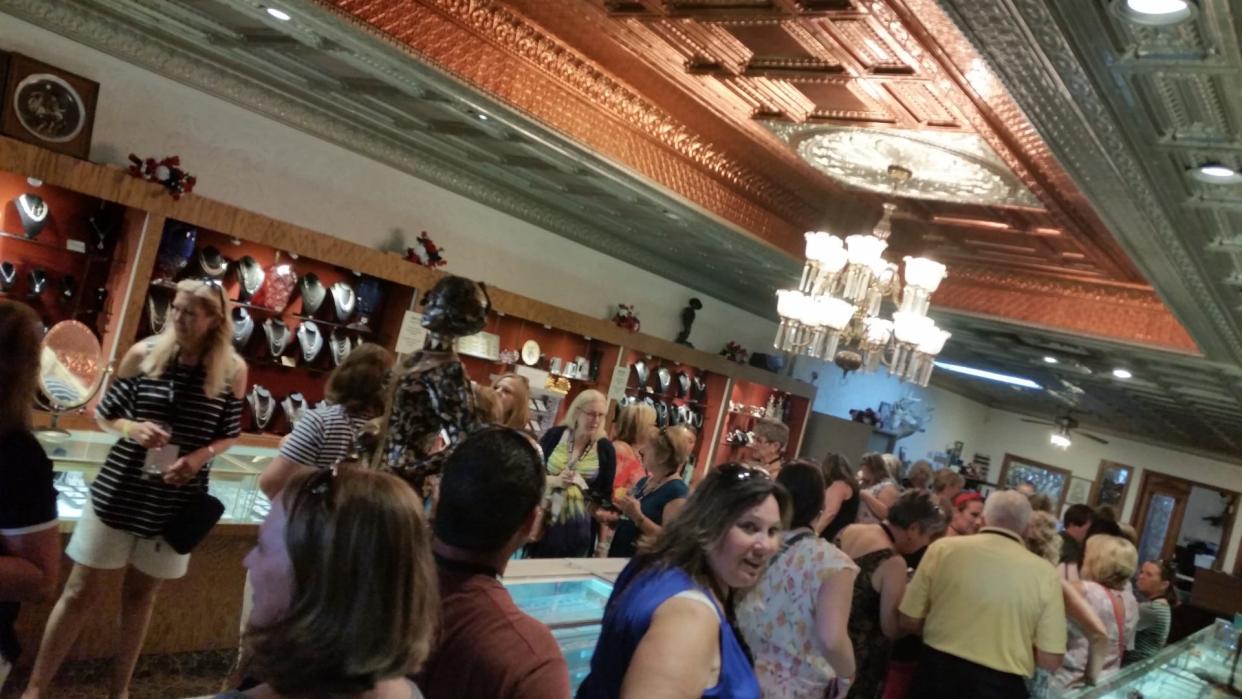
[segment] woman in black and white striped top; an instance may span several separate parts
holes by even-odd
[[[233,351],[231,316],[223,290],[217,283],[191,280],[179,282],[165,331],[128,349],[95,415],[103,430],[119,435],[91,489],[91,499],[78,522],[66,553],[76,563],[63,593],[51,614],[25,696],[32,699],[46,692],[53,677],[115,571],[124,570],[121,611],[121,629],[111,681],[111,696],[125,696],[161,582],[185,575],[189,555],[176,553],[161,536],[167,522],[197,493],[206,491],[211,459],[230,447],[240,434],[241,399],[248,379],[245,362]]]
[[[352,351],[342,363],[329,375],[325,388],[325,400],[298,420],[289,436],[283,441],[278,456],[267,465],[260,477],[259,486],[270,499],[274,499],[290,478],[300,470],[331,467],[346,458],[353,450],[358,436],[366,422],[384,414],[384,384],[393,360],[386,349],[374,343],[364,343]]]

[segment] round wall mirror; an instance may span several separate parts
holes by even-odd
[[[42,342],[40,368],[40,387],[49,409],[55,414],[78,409],[90,401],[98,391],[105,374],[100,343],[88,327],[79,321],[66,320],[56,324],[46,334]]]

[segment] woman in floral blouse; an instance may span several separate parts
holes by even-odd
[[[756,671],[765,699],[818,699],[844,695],[855,671],[854,652],[847,630],[857,567],[843,552],[818,535],[827,522],[819,516],[824,506],[825,483],[820,467],[810,461],[793,461],[781,468],[776,481],[788,490],[793,501],[793,515],[780,552],[774,557],[759,584],[744,597],[737,609],[738,624],[753,653]]]

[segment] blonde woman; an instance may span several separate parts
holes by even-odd
[[[540,440],[547,473],[547,522],[541,538],[530,547],[529,556],[535,558],[588,557],[591,553],[599,523],[610,523],[616,519],[616,514],[598,505],[609,503],[616,469],[616,456],[612,443],[605,437],[606,397],[598,391],[587,389],[572,400],[562,424],[547,431]]]
[[[232,348],[232,320],[222,287],[210,282],[187,280],[179,283],[164,332],[134,345],[124,354],[114,379],[95,412],[101,429],[120,436],[91,487],[91,498],[77,524],[65,554],[75,563],[63,593],[50,616],[24,699],[49,695],[50,682],[82,629],[87,613],[102,606],[101,595],[121,577],[120,627],[110,684],[110,697],[125,697],[161,582],[185,576],[190,555],[176,553],[162,536],[166,523],[196,495],[207,490],[210,461],[234,444],[240,433],[241,398],[248,382],[246,365]]]
[[[528,379],[524,376],[513,372],[500,375],[492,382],[492,388],[496,393],[501,409],[501,419],[499,424],[514,429],[526,431],[530,419],[530,392]]]
[[[644,403],[626,406],[622,409],[617,421],[616,430],[612,443],[616,452],[617,467],[612,490],[627,492],[646,474],[639,450],[656,423],[656,413],[653,407]]]
[[[1061,692],[1105,679],[1119,670],[1125,650],[1133,647],[1138,618],[1138,608],[1132,597],[1123,593],[1137,567],[1137,553],[1134,545],[1122,537],[1100,534],[1087,538],[1081,573],[1082,579],[1071,584],[1084,598],[1098,620],[1102,623],[1107,635],[1105,643],[1093,644],[1089,635],[1075,623],[1070,625],[1065,656],[1060,669],[1055,672],[1052,684],[1054,691]]]
[[[887,517],[889,508],[895,504],[902,491],[896,480],[896,474],[900,468],[900,462],[894,455],[872,452],[862,455],[858,477],[862,505],[859,509],[857,522],[867,524],[877,524]]]
[[[1063,599],[1067,617],[1087,640],[1091,648],[1092,657],[1104,658],[1108,641],[1107,630],[1082,594],[1073,584],[1061,579]],[[1062,539],[1058,532],[1057,520],[1051,513],[1035,509],[1023,535],[1027,549],[1056,566],[1061,559]],[[1052,673],[1037,667],[1034,676],[1026,681],[1031,699],[1046,699],[1054,695],[1051,689]]]

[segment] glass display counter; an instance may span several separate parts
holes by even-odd
[[[258,486],[258,476],[269,461],[277,455],[275,449],[238,445],[214,459],[208,491],[225,505],[225,511],[221,522],[236,524],[260,524],[270,509],[270,503]],[[41,442],[54,467],[56,487],[59,493],[58,504],[61,521],[76,521],[81,515],[91,484],[105,461],[108,452],[117,437],[102,432],[73,430],[68,439]]]
[[[1205,628],[1175,644],[1170,645],[1150,659],[1128,666],[1099,685],[1066,695],[1068,699],[1210,699],[1229,697],[1242,697],[1242,676],[1235,674],[1240,669],[1236,663],[1240,633],[1228,621],[1218,620],[1216,625]]]
[[[598,578],[549,581],[506,581],[505,584],[517,605],[524,611],[550,628],[567,662],[571,686],[574,693],[589,672],[590,661],[601,631],[601,623],[605,607],[612,589],[612,585]]]

